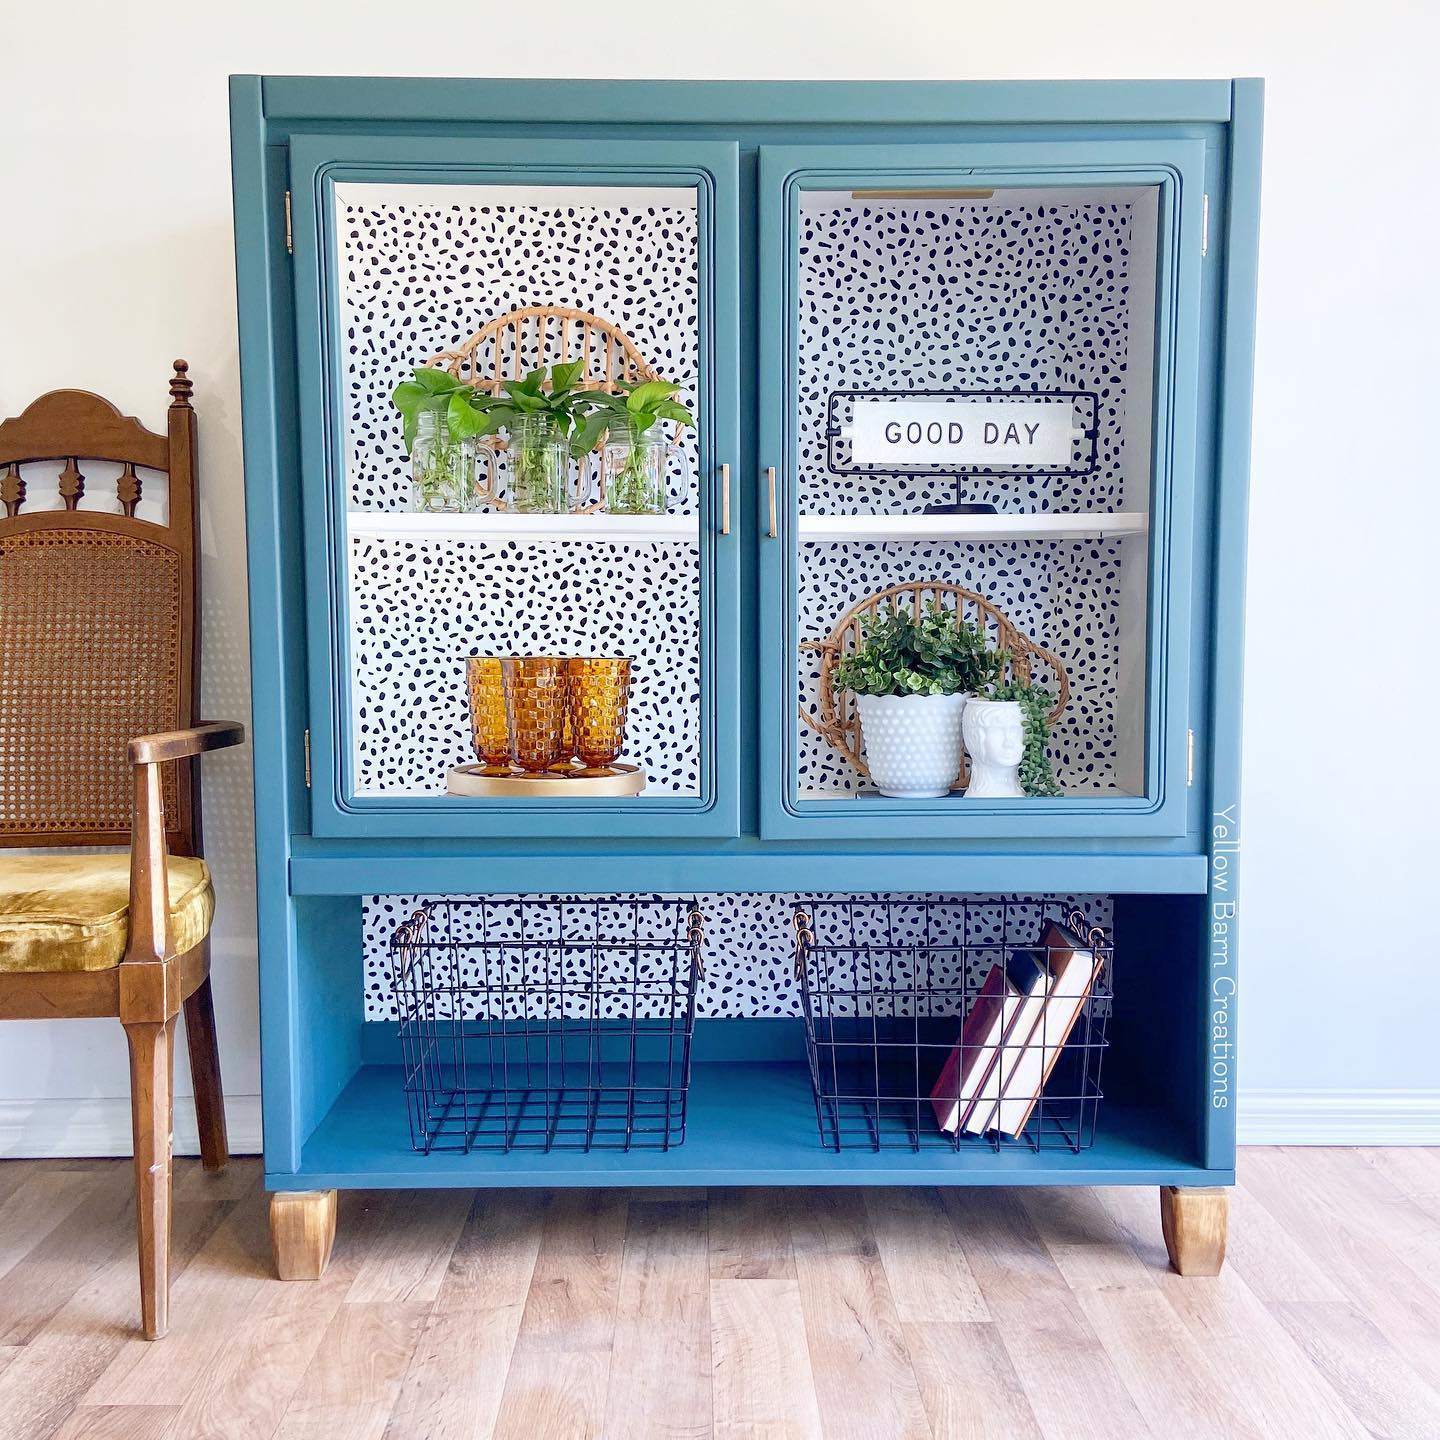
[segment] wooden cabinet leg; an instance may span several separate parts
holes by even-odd
[[[1214,1276],[1219,1274],[1225,1258],[1228,1222],[1228,1189],[1221,1187],[1187,1187],[1161,1186],[1160,1191],[1162,1229],[1171,1267],[1181,1276]]]
[[[330,1258],[336,1230],[337,1192],[332,1190],[272,1193],[270,1203],[270,1228],[274,1263],[278,1277],[283,1280],[315,1280],[322,1277]]]
[[[225,1114],[211,982],[208,975],[184,1002],[185,1030],[190,1063],[203,1167],[208,1171],[217,1172],[225,1168],[229,1157]],[[208,937],[202,944],[208,948]]]
[[[148,1341],[162,1338],[168,1329],[172,1185],[173,1060],[176,1018],[161,1022],[142,1021],[125,1024],[130,1068],[142,1332]]]

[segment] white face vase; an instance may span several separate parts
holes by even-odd
[[[972,701],[965,708],[963,720],[964,741],[971,763],[970,781],[965,793],[969,798],[1018,798],[1024,794],[1018,778],[1018,769],[1024,753],[1025,742],[1023,713],[1017,701]]]

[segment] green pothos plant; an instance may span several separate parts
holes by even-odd
[[[1042,687],[1025,682],[997,681],[989,686],[983,698],[988,700],[1017,702],[1021,707],[1024,729],[1024,747],[1018,775],[1019,783],[1027,796],[1057,797],[1062,793],[1054,776],[1048,752],[1049,734],[1049,714],[1055,698]]]
[[[469,507],[474,491],[473,455],[467,453],[466,442],[499,429],[499,418],[494,414],[491,399],[446,371],[422,366],[413,370],[413,378],[396,386],[391,399],[401,414],[403,438],[407,453],[413,457],[412,477],[424,509],[464,509]],[[416,443],[422,416],[433,415],[436,423],[424,447],[417,452]]]
[[[586,398],[591,410],[572,440],[572,452],[578,460],[590,451],[607,435],[614,442],[628,442],[628,449],[615,472],[609,478],[606,494],[606,507],[614,513],[641,513],[664,508],[663,461],[658,471],[654,453],[647,454],[644,438],[656,431],[659,421],[667,419],[682,425],[694,425],[690,410],[674,399],[680,387],[672,382],[660,380],[643,382],[620,382],[620,393],[591,392]]]
[[[973,694],[996,680],[1002,671],[1005,653],[990,650],[983,630],[932,598],[918,617],[910,610],[891,605],[861,619],[861,644],[837,663],[832,677],[835,684],[863,696]]]

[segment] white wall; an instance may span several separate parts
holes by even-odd
[[[1440,803],[1429,728],[1436,710],[1434,538],[1440,527],[1440,469],[1421,421],[1434,422],[1440,354],[1440,287],[1436,284],[1440,135],[1432,62],[1437,35],[1421,0],[1346,6],[1322,0],[1216,0],[1184,7],[1120,0],[1101,11],[1050,0],[1011,7],[926,0],[884,11],[856,1],[743,0],[654,11],[664,30],[645,39],[634,7],[552,0],[543,11],[491,5],[438,11],[333,0],[215,6],[4,2],[6,81],[0,123],[0,414],[57,385],[94,389],[158,426],[172,357],[189,358],[200,419],[206,598],[204,683],[211,715],[247,713],[241,465],[225,77],[232,72],[811,78],[974,78],[1264,75],[1269,80],[1255,437],[1246,729],[1243,1074],[1248,1132],[1270,1138],[1428,1131],[1440,1139],[1440,1078],[1432,1027],[1440,1006],[1440,926],[1431,908],[1437,850],[1430,829]],[[0,1151],[50,1137],[92,1152],[124,1121],[125,1063],[118,1025],[69,1022],[0,1026]],[[207,831],[220,887],[216,956],[226,1082],[237,1102],[236,1139],[254,1141],[258,1066],[248,757],[209,761]],[[1342,747],[1351,695],[1365,706],[1358,733],[1383,745],[1382,773],[1352,777]]]

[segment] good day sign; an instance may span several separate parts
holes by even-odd
[[[926,400],[900,401],[855,398],[849,435],[854,463],[893,468],[920,465],[951,466],[1065,466],[1070,463],[1075,432],[1073,403],[1068,399],[1046,398],[1005,400],[940,397]]]

